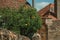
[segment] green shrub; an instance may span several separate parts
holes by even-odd
[[[30,8],[20,7],[22,8],[17,9],[19,10],[6,8],[0,9],[0,25],[1,23],[0,27],[5,28],[9,30],[13,31],[17,33],[21,33],[19,34],[23,35],[27,36],[31,38],[34,33],[41,27],[42,24],[41,21],[42,23],[41,19],[38,14],[36,10],[36,9],[29,7]]]

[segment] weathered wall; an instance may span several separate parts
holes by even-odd
[[[52,25],[50,26],[48,26],[48,40],[60,40],[60,0],[56,0],[55,4],[56,2],[57,4],[57,17],[59,20],[54,21]]]
[[[48,40],[60,40],[60,20],[56,20],[56,22],[55,20],[51,26],[48,26]]]
[[[41,38],[41,40],[47,40],[48,34],[47,33],[48,29],[47,31],[47,26],[45,24],[43,25],[42,26],[37,32],[40,34]]]
[[[60,0],[57,0],[57,16],[59,20],[60,18]]]

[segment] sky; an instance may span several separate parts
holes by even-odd
[[[37,0],[33,1],[35,2],[35,8],[38,10],[36,11],[40,10],[46,6],[51,3],[54,3],[54,0]],[[32,0],[27,0],[31,5],[32,5]]]

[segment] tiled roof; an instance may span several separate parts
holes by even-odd
[[[21,4],[26,4],[26,0],[0,0],[0,8],[10,7],[13,8],[19,8]]]
[[[54,4],[50,4],[48,5],[42,9],[37,12],[42,16],[43,15],[48,11],[50,11],[50,8],[54,8]]]
[[[38,11],[38,15],[39,14],[41,18],[50,18],[54,20],[56,20],[57,19],[56,14],[53,9],[52,11],[51,8],[54,9],[54,4],[50,4],[48,5],[42,9]],[[50,10],[51,10],[51,11],[50,12]]]
[[[54,4],[51,4],[50,7],[54,7]]]
[[[46,12],[50,10],[50,5],[52,4],[50,4],[48,5],[42,9],[38,11],[38,14],[41,16],[45,14]]]
[[[27,0],[17,0],[20,2],[25,2]]]

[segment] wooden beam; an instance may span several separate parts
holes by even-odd
[[[32,0],[32,7],[34,7],[34,0]]]
[[[56,19],[57,17],[57,0],[54,0],[54,11],[56,14]]]

